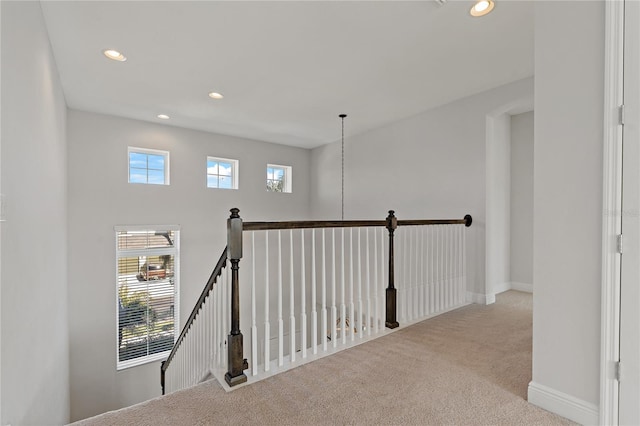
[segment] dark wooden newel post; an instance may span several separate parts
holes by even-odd
[[[231,264],[232,277],[231,290],[231,330],[228,336],[228,370],[225,376],[226,382],[231,386],[246,382],[247,378],[243,371],[248,367],[247,361],[243,357],[243,336],[240,330],[239,279],[239,262],[242,257],[242,220],[239,215],[239,209],[233,208],[231,211],[231,215],[227,222],[228,239],[227,250],[227,257]]]
[[[390,210],[387,218],[386,219],[386,227],[389,232],[389,268],[388,287],[386,290],[386,317],[385,324],[387,328],[397,328],[399,324],[396,319],[396,298],[397,291],[394,285],[394,232],[397,227],[397,219],[394,215],[394,211]]]

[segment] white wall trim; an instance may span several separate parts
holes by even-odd
[[[530,293],[533,293],[533,284],[529,283],[514,282],[510,282],[512,291],[513,290]]]
[[[499,294],[501,293],[512,289],[512,283],[510,282],[503,282],[503,283],[495,285],[494,284],[493,290],[494,294]]]
[[[620,256],[616,253],[615,238],[621,231],[622,200],[621,196],[622,182],[622,127],[619,123],[618,108],[623,103],[624,1],[606,1],[605,6],[605,72],[603,156],[603,193],[602,262],[601,324],[600,389],[600,403],[599,424],[614,425],[618,424],[618,383],[614,376],[613,365],[619,360],[620,290]]]
[[[472,303],[484,305],[487,305],[495,303],[495,294],[483,294],[471,292],[467,291],[466,295],[466,299],[468,303]]]
[[[593,425],[598,424],[599,415],[597,406],[546,386],[531,381],[528,387],[528,400],[530,403],[567,418],[575,422],[585,425]]]
[[[513,282],[506,282],[501,284],[494,286],[494,293],[497,294],[510,290],[523,291],[521,292],[533,293],[533,284],[529,283]]]

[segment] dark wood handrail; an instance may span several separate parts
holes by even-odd
[[[292,229],[330,228],[357,227],[369,227],[386,226],[386,222],[383,220],[363,220],[357,221],[354,220],[350,221],[294,221],[272,222],[243,222],[243,231],[273,230]]]
[[[203,290],[190,315],[172,349],[166,360],[162,362],[161,369],[161,382],[163,394],[164,394],[164,374],[167,369],[177,350],[184,339],[189,329],[193,323],[206,299],[209,295],[218,277],[222,274],[222,269],[226,266],[227,256],[227,247],[225,247],[214,269]]]
[[[408,226],[431,225],[457,224],[463,224],[468,227],[472,224],[472,218],[470,215],[466,215],[463,219],[441,219],[419,220],[398,220],[397,222],[398,226]]]
[[[329,228],[358,227],[386,227],[388,223],[384,220],[350,220],[346,221],[293,221],[271,222],[243,222],[243,231],[275,230],[292,229]],[[456,224],[464,224],[467,226],[471,226],[471,215],[466,215],[464,219],[440,219],[418,220],[397,220],[397,226],[433,225]]]

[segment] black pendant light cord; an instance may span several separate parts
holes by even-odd
[[[341,208],[342,206],[341,215],[341,220],[344,220],[344,161],[345,157],[344,134],[344,119],[348,116],[345,114],[340,114],[339,116],[342,121],[342,127],[341,150],[341,157],[342,161],[341,168],[341,182],[342,186],[341,191]]]

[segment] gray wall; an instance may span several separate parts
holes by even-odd
[[[309,150],[301,149],[97,114],[70,110],[68,116],[69,170],[69,265],[71,273],[69,279],[71,368],[71,419],[75,420],[133,404],[160,395],[159,362],[152,363],[116,372],[116,291],[114,226],[142,224],[181,224],[181,324],[185,321],[226,243],[226,221],[231,207],[239,207],[244,220],[307,219],[309,214]],[[127,184],[127,146],[160,149],[170,151],[171,186]],[[239,191],[206,188],[206,155],[238,159],[240,164]],[[266,191],[266,163],[290,165],[293,169],[293,194],[271,193]]]
[[[485,235],[486,129],[487,115],[523,98],[530,98],[533,93],[533,77],[513,83],[436,108],[411,118],[397,122],[357,136],[349,137],[349,120],[357,120],[358,116],[349,116],[345,123],[345,181],[345,219],[383,219],[388,209],[394,209],[398,218],[462,218],[467,212],[474,217],[473,225],[468,231],[468,290],[481,295],[485,295]],[[313,149],[311,160],[311,195],[312,215],[319,220],[340,218],[340,142]]]
[[[501,110],[491,114],[487,117],[486,144],[486,242],[486,281],[487,303],[495,302],[494,293],[501,292],[510,281],[510,184],[511,180],[510,155],[511,142],[510,133],[511,120],[509,114]]]
[[[604,1],[535,2],[535,95],[534,222],[533,381],[597,406],[599,398],[600,311],[601,271],[603,124]]]
[[[532,287],[533,279],[533,167],[534,145],[534,112],[522,113],[511,117],[511,186],[510,191],[511,195],[510,262],[510,281],[519,285],[524,284]]]
[[[66,108],[55,63],[53,59],[39,2],[3,2],[1,27],[2,35],[1,58],[2,74],[1,189],[6,201],[5,212],[6,222],[2,223],[1,309],[2,361],[1,424],[65,424],[69,418],[69,372],[67,278],[67,146],[65,130]]]

